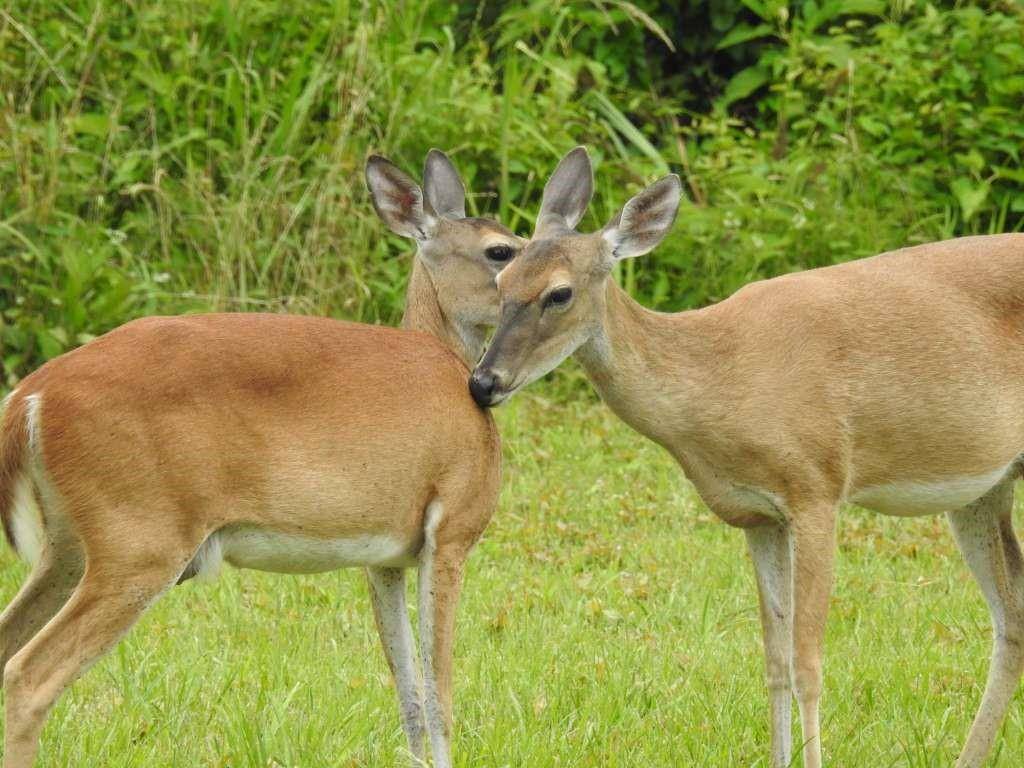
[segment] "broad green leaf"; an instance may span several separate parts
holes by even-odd
[[[140,152],[136,151],[127,154],[117,166],[117,169],[112,182],[114,186],[120,186],[130,181],[136,180],[135,171],[139,166],[143,158]]]
[[[719,42],[716,46],[717,51],[736,45],[768,36],[773,35],[773,28],[766,24],[761,24],[754,26],[744,24],[740,24],[735,27],[726,35]]]
[[[756,14],[757,16],[766,21],[771,20],[771,13],[766,3],[759,0],[742,0],[743,4]]]
[[[1005,78],[994,83],[992,87],[1000,93],[1010,95],[1024,93],[1024,75],[1014,75]]]
[[[59,332],[63,330],[58,328],[48,329],[39,328],[36,332],[36,340],[43,358],[49,360],[63,353],[65,346],[57,337],[55,332]]]
[[[880,16],[884,15],[887,5],[884,0],[841,0],[840,5],[839,15],[865,15]]]
[[[985,182],[976,183],[970,179],[962,177],[952,181],[951,189],[961,209],[964,221],[969,221],[985,203],[989,193],[989,184]]]
[[[719,106],[724,108],[738,100],[745,98],[764,85],[769,81],[769,72],[758,64],[743,70],[731,79],[719,101]]]
[[[154,91],[161,95],[166,96],[170,95],[173,89],[171,78],[164,74],[151,71],[139,70],[134,73],[135,78]]]
[[[976,149],[972,149],[965,153],[956,153],[955,158],[957,162],[969,171],[979,175],[985,166],[985,159]]]
[[[1024,185],[1024,168],[1014,168],[1003,166],[995,166],[994,169],[999,178],[1003,178],[1011,180]]]
[[[881,121],[869,115],[864,115],[856,119],[857,125],[867,133],[876,138],[884,136],[888,132],[888,127]]]

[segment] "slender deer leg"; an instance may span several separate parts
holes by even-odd
[[[433,509],[428,512],[427,533],[420,564],[418,586],[421,656],[423,672],[427,729],[435,768],[451,768],[450,739],[452,720],[452,652],[456,609],[461,588],[463,567],[466,551],[463,545],[438,545],[432,530],[431,517],[437,520],[444,512],[432,505]]]
[[[370,568],[368,572],[375,618],[387,660],[395,681],[399,700],[401,720],[411,753],[417,765],[424,765],[424,737],[425,731],[422,698],[414,652],[414,641],[406,603],[404,570],[392,568]]]
[[[82,575],[84,569],[80,550],[76,546],[62,547],[58,550],[48,545],[44,550],[40,559],[17,594],[0,616],[0,671],[4,668],[9,660],[50,620],[67,601]]]
[[[32,768],[38,749],[38,739],[49,710],[63,691],[92,663],[113,646],[160,593],[174,584],[184,564],[148,560],[133,563],[131,568],[115,567],[109,562],[95,567],[87,566],[86,573],[68,601],[52,620],[9,661],[4,672],[6,733],[3,768]]]
[[[987,681],[981,703],[960,756],[956,764],[957,768],[980,768],[993,745],[1011,699],[1017,688],[1024,666],[1024,564],[1019,544],[1012,528],[1013,479],[998,485],[984,497],[965,508],[949,513],[948,517],[958,545],[982,590],[991,612],[994,641]]]
[[[438,550],[430,570],[420,570],[424,577],[420,583],[420,629],[427,726],[435,768],[451,768],[450,737],[452,722],[452,659],[455,617],[462,578],[463,553],[453,554]]]
[[[804,507],[799,516],[794,514],[791,526],[793,569],[793,648],[792,675],[802,726],[804,768],[821,768],[821,750],[819,704],[822,688],[822,663],[825,629],[834,570],[836,507],[833,503]]]
[[[770,699],[771,722],[772,768],[785,768],[791,763],[792,745],[791,723],[792,709],[792,694],[790,676],[790,660],[792,656],[792,592],[791,543],[788,529],[781,525],[771,525],[746,530],[748,546],[754,566],[758,587],[766,666],[767,683]]]

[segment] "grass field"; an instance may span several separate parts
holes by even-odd
[[[470,561],[457,643],[455,760],[458,766],[602,766],[765,766],[767,758],[767,709],[754,585],[741,534],[712,518],[667,456],[622,425],[604,407],[584,398],[568,406],[525,394],[498,411],[505,445],[505,483],[500,510]],[[288,767],[403,766],[403,745],[391,683],[373,628],[364,578],[354,570],[299,578],[228,570],[216,584],[188,583],[164,598],[116,650],[83,678],[61,701],[44,734],[40,765]],[[990,640],[987,612],[942,519],[892,520],[851,509],[842,520],[838,583],[829,625],[823,717],[824,749],[829,766],[951,766],[981,693]],[[1024,716],[1018,699],[1012,707],[991,765],[1009,767],[1024,762]],[[26,571],[7,551],[3,556],[0,599],[9,600]]]

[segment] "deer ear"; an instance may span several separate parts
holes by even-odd
[[[459,219],[465,217],[465,188],[457,171],[446,154],[434,148],[427,153],[424,170],[424,189],[427,206],[438,216]]]
[[[425,211],[423,203],[423,194],[419,186],[406,174],[385,158],[378,155],[371,155],[367,160],[365,174],[372,201],[377,214],[392,231],[401,236],[424,240],[431,239],[436,229],[437,219]]]
[[[574,229],[584,214],[593,194],[593,173],[591,161],[585,147],[579,146],[572,150],[562,159],[545,186],[535,229],[535,238],[554,231]]]
[[[670,230],[675,220],[681,196],[681,183],[678,175],[672,174],[659,180],[629,200],[621,210],[601,231],[601,236],[609,245],[615,260],[643,255],[657,246]]]

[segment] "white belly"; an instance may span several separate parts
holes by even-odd
[[[884,514],[900,516],[913,516],[934,514],[961,508],[980,498],[1005,478],[1013,465],[1008,465],[982,475],[954,477],[936,481],[919,482],[909,481],[867,487],[854,492],[849,501]]]
[[[199,571],[211,574],[217,572],[220,560],[236,567],[286,573],[316,573],[348,567],[406,567],[416,564],[415,543],[383,535],[362,535],[341,539],[324,539],[272,531],[250,526],[233,526],[212,535],[196,558]]]

